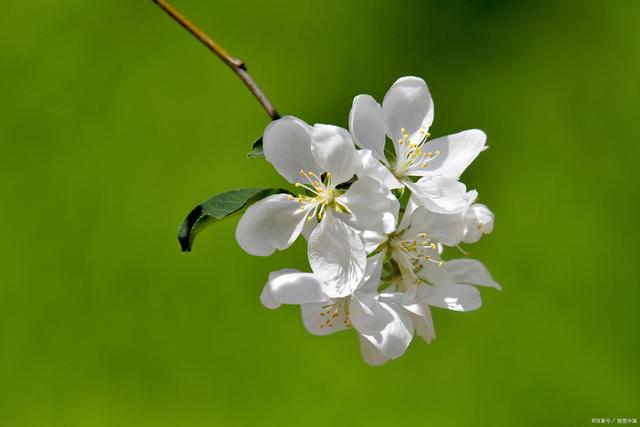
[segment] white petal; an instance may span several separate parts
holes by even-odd
[[[381,244],[387,240],[387,236],[385,233],[367,230],[364,230],[361,234],[365,247],[367,254],[369,254],[376,250]]]
[[[262,292],[260,296],[261,303],[267,308],[272,309],[276,309],[280,307],[281,303],[277,300],[276,300],[271,291],[271,287],[270,286],[268,281],[264,287]]]
[[[417,335],[422,337],[427,343],[431,343],[432,340],[435,339],[435,331],[431,314],[429,309],[425,316],[420,316],[413,314],[411,316],[414,325],[415,331]]]
[[[501,286],[493,280],[489,271],[480,261],[472,259],[458,259],[445,262],[442,268],[446,274],[447,274],[451,277],[452,283],[465,284],[471,284],[483,286],[488,286],[501,289]]]
[[[295,183],[300,181],[300,171],[303,170],[306,172],[311,171],[320,176],[323,172],[316,162],[311,152],[311,127],[303,121],[294,117],[286,116],[270,123],[265,130],[263,138],[263,145],[265,157],[284,178],[291,183]]]
[[[327,335],[332,333],[350,328],[351,324],[346,316],[345,308],[347,303],[343,300],[329,300],[324,302],[318,303],[305,304],[301,305],[301,315],[306,329],[311,333],[315,335]]]
[[[382,365],[388,361],[389,359],[383,354],[366,338],[359,335],[359,340],[361,349],[361,353],[366,363],[373,366],[378,366]]]
[[[413,325],[409,314],[403,309],[395,303],[376,301],[376,303],[370,303],[368,307],[373,314],[373,320],[369,319],[364,328],[360,329],[356,322],[356,318],[352,317],[352,322],[360,334],[366,338],[382,353],[388,358],[393,359],[400,357],[406,350],[411,341],[413,334]]]
[[[373,156],[371,150],[358,150],[357,152],[360,159],[359,165],[356,173],[359,178],[372,177],[382,182],[387,188],[392,189],[401,188],[405,185],[398,180],[390,171],[387,166],[383,164]]]
[[[422,139],[422,135],[419,130],[427,131],[433,121],[434,112],[433,103],[430,93],[425,81],[416,77],[404,77],[397,80],[388,91],[384,98],[382,106],[387,128],[387,134],[393,141],[395,145],[402,136],[401,128],[404,128],[412,141],[416,143]]]
[[[425,207],[429,210],[436,213],[449,214],[459,213],[467,209],[477,197],[477,192],[474,190],[467,192],[464,184],[452,178],[440,177],[429,178],[425,177],[415,183],[405,182],[407,186],[412,192],[415,202]]]
[[[458,179],[465,170],[485,147],[486,135],[483,131],[477,129],[474,129],[438,138],[428,142],[423,147],[423,151],[433,152],[440,151],[439,155],[428,162],[426,167],[422,168],[418,166],[409,170],[406,174],[413,176],[443,176]]]
[[[404,230],[408,228],[411,224],[412,216],[413,212],[420,206],[416,202],[413,197],[410,197],[405,208],[401,221],[398,227],[398,230]]]
[[[240,220],[237,227],[235,235],[238,243],[249,254],[260,256],[269,256],[277,249],[281,250],[289,247],[295,240],[301,232],[308,210],[299,210],[299,204],[294,200],[289,200],[286,194],[277,194],[266,198],[249,207]]]
[[[379,287],[384,258],[383,253],[379,253],[367,259],[367,263],[362,281],[360,285],[357,289],[358,293],[366,292],[375,293]]]
[[[311,221],[308,216],[306,222],[305,220],[301,233],[305,239],[306,240],[308,241],[313,231],[317,226],[318,224],[317,215],[315,215],[311,217]]]
[[[474,204],[467,210],[463,218],[465,225],[465,232],[463,241],[466,243],[475,243],[481,238],[482,234],[488,234],[493,231],[494,223],[494,215],[484,204]]]
[[[414,235],[421,233],[427,233],[429,239],[435,242],[442,243],[449,246],[454,246],[460,243],[464,234],[465,228],[461,214],[440,214],[432,212],[421,206],[412,212],[410,219],[411,231]]]
[[[352,297],[350,301],[349,308],[350,319],[354,327],[362,334],[372,334],[384,328],[384,326],[393,320],[392,315],[378,302],[373,294],[365,295],[360,298]]]
[[[444,285],[428,286],[421,286],[420,297],[429,304],[438,307],[456,311],[469,311],[477,309],[481,306],[481,299],[479,291],[474,287],[470,285]]]
[[[366,264],[366,253],[364,244],[358,232],[334,216],[331,210],[328,210],[319,225],[309,237],[308,254],[309,262],[314,273],[330,287],[329,294],[333,297],[341,297],[351,294],[360,283],[363,277]]]
[[[328,125],[316,124],[311,132],[311,150],[316,161],[324,171],[331,173],[331,179],[333,186],[347,181],[352,178],[355,174],[359,164],[359,159],[356,153],[355,147],[348,131],[339,127]]]
[[[305,304],[325,301],[329,299],[325,292],[326,285],[313,274],[301,272],[294,270],[283,270],[270,273],[268,284],[269,289],[268,295],[266,295],[267,302],[274,300],[282,304]]]
[[[349,129],[354,138],[354,142],[361,148],[370,150],[376,158],[381,161],[386,162],[384,151],[386,135],[386,126],[382,108],[375,99],[368,95],[359,95],[354,98],[349,117]]]
[[[357,180],[344,194],[337,198],[337,201],[347,207],[351,213],[354,224],[357,228],[365,230],[381,231],[385,233],[389,233],[395,230],[399,209],[399,202],[394,196],[389,189],[376,179],[369,177]]]

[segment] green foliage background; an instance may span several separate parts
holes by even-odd
[[[436,105],[435,136],[479,126],[488,133],[490,147],[463,176],[497,215],[496,230],[470,250],[487,264],[505,291],[483,290],[484,306],[475,313],[434,312],[438,337],[431,346],[416,340],[403,358],[376,369],[363,364],[353,333],[318,338],[305,333],[295,306],[269,312],[257,299],[270,269],[306,266],[304,244],[268,259],[249,257],[233,241],[236,218],[203,231],[190,255],[180,254],[175,229],[190,209],[210,195],[233,187],[282,186],[284,181],[263,160],[244,160],[250,145],[268,122],[266,115],[232,73],[149,1],[102,0],[8,1],[0,17],[0,159],[2,244],[0,248],[0,426],[40,426],[371,425],[567,426],[590,425],[593,417],[640,417],[639,333],[638,188],[640,85],[639,1],[606,1],[289,1],[174,0],[176,6],[242,59],[281,113],[297,115],[307,121],[345,125],[353,96],[367,92],[380,99],[396,77],[415,74],[428,80]]]

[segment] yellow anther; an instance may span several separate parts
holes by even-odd
[[[404,140],[403,139],[399,139],[398,142],[399,145],[403,145],[404,144]]]
[[[440,155],[442,153],[438,150],[436,150],[435,154],[438,155]]]
[[[299,173],[301,176],[304,176],[305,174],[304,170],[301,169]]]
[[[419,235],[421,238],[425,238],[427,237],[427,233],[426,233],[422,232],[424,233],[419,233]]]
[[[311,171],[307,174],[310,176],[315,176],[315,174]]]
[[[307,222],[311,222],[313,218],[312,214],[311,216],[310,214],[307,218]]]
[[[300,187],[302,184],[298,182],[297,182],[293,185],[296,187]]]
[[[440,268],[441,266],[442,268],[442,266],[444,263],[443,259],[442,261],[441,259],[438,264]]]
[[[287,198],[290,202],[291,201],[295,199],[294,198],[292,195],[288,195]]]

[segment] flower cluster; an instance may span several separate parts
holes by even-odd
[[[475,310],[481,305],[480,293],[474,285],[500,288],[481,262],[466,257],[444,261],[442,255],[445,247],[458,247],[462,243],[474,243],[493,229],[494,215],[485,205],[475,203],[478,192],[466,188],[458,179],[468,165],[485,149],[486,134],[479,130],[470,130],[430,140],[429,128],[433,121],[434,109],[430,93],[423,79],[405,76],[395,82],[385,96],[381,106],[372,96],[360,95],[354,99],[349,118],[349,130],[334,126],[317,124],[312,127],[298,118],[287,116],[273,122],[265,129],[263,140],[265,157],[285,179],[296,187],[296,194],[278,194],[270,196],[249,207],[238,224],[236,238],[241,247],[250,254],[264,256],[289,247],[302,234],[308,243],[308,257],[311,273],[288,269],[272,272],[261,295],[262,304],[273,310],[283,304],[300,304],[305,327],[313,334],[324,335],[346,329],[356,329],[365,361],[376,366],[405,353],[415,333],[429,342],[435,337],[430,306],[457,311]]]

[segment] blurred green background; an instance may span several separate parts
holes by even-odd
[[[405,356],[376,369],[363,364],[353,332],[318,338],[304,331],[296,306],[269,312],[257,299],[270,270],[307,265],[303,242],[268,259],[246,255],[233,240],[236,218],[202,233],[190,255],[180,254],[175,229],[188,210],[213,193],[244,186],[282,186],[283,180],[262,160],[245,161],[246,153],[269,119],[232,72],[148,0],[8,1],[0,18],[0,158],[2,242],[0,255],[0,426],[80,426],[374,425],[565,426],[590,425],[593,417],[640,417],[638,211],[637,169],[640,101],[640,1],[288,1],[174,0],[174,5],[241,59],[281,113],[309,121],[345,125],[353,96],[367,92],[380,100],[392,82],[403,74],[426,78],[437,105],[433,136],[476,127],[486,130],[491,148],[462,177],[498,215],[494,233],[469,249],[488,266],[505,291],[483,290],[483,309],[472,313],[434,312],[438,337],[430,346],[416,339]]]

